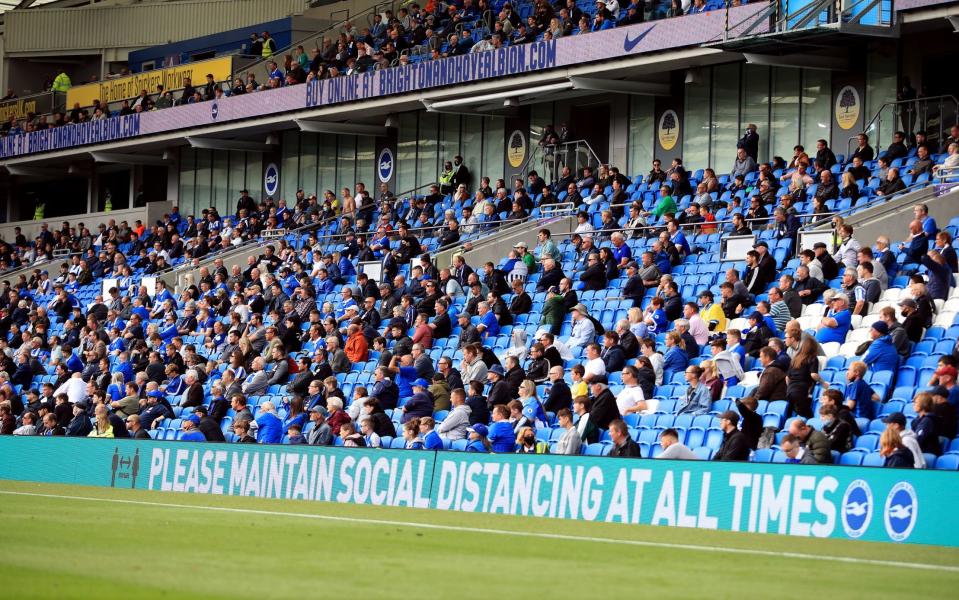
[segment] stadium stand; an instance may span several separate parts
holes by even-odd
[[[598,5],[588,0],[568,0],[564,6],[555,6],[545,0],[475,0],[464,0],[460,3],[400,3],[398,8],[377,12],[382,6],[377,4],[317,34],[314,48],[307,50],[309,40],[301,40],[288,47],[278,48],[267,31],[252,33],[249,47],[243,51],[252,56],[263,56],[262,60],[246,66],[230,80],[217,81],[210,75],[203,82],[186,80],[183,88],[144,90],[112,105],[97,100],[90,106],[75,105],[51,114],[31,114],[22,119],[11,117],[0,124],[0,136],[15,135],[107,118],[151,111],[306,83],[315,79],[327,79],[465,54],[595,32],[646,21],[694,15],[724,8],[725,4],[716,0],[689,2],[687,9],[664,2],[649,3],[651,7],[635,2],[623,7],[616,1]],[[58,91],[68,90],[72,83],[64,71],[59,71],[46,87]],[[17,98],[11,90],[3,100]],[[368,17],[368,27],[356,26]]]
[[[920,203],[908,230],[881,237],[873,248],[844,220],[853,212],[932,184],[936,165],[955,166],[959,149],[954,141],[943,154],[921,144],[888,161],[898,141],[877,158],[834,156],[823,140],[812,159],[800,145],[789,164],[758,164],[748,155],[753,130],[743,137],[733,173],[716,176],[718,169],[687,170],[678,158],[671,168],[627,177],[611,166],[546,183],[535,172],[509,189],[505,180],[469,191],[468,161],[457,156],[429,194],[399,199],[384,186],[375,197],[362,186],[341,195],[257,202],[243,192],[233,214],[180,215],[176,208],[155,226],[103,223],[95,234],[82,224],[1,245],[0,260],[8,269],[32,264],[64,249],[72,255],[53,275],[39,268],[13,283],[4,280],[0,305],[2,434],[140,438],[572,454],[939,468],[959,468],[957,357],[959,353],[959,294],[955,285],[957,217],[941,228]],[[200,264],[241,245],[256,249],[245,267],[199,266],[192,285],[170,290],[162,279],[150,290],[142,280],[181,264]],[[470,264],[471,242],[494,239],[511,222],[538,229],[538,245],[503,248],[499,263]],[[832,220],[832,240],[797,253],[799,228]],[[756,236],[744,261],[726,260],[721,239],[730,234]],[[576,227],[553,235],[542,215],[546,206],[576,214]],[[463,246],[449,266],[433,264],[436,251]],[[362,268],[375,263],[381,275],[374,280]]]

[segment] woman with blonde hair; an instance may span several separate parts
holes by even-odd
[[[109,412],[105,405],[99,404],[95,410],[95,422],[93,430],[88,435],[88,437],[97,438],[114,438],[113,428],[110,422],[109,416]]]
[[[700,379],[701,383],[710,390],[711,400],[714,402],[721,399],[724,387],[724,382],[722,378],[719,374],[715,363],[711,360],[705,360],[699,365],[703,372]]]
[[[889,468],[907,468],[911,469],[915,467],[915,459],[911,451],[905,447],[898,431],[888,426],[882,433],[880,437],[880,445],[879,454],[885,458],[883,466]]]
[[[518,391],[518,399],[522,404],[524,413],[537,428],[546,427],[547,417],[544,409],[537,396],[536,386],[535,382],[529,379],[525,379],[520,385]]]
[[[639,341],[647,336],[647,327],[644,321],[644,317],[642,309],[634,306],[628,310],[627,317],[629,324],[629,329]]]
[[[849,198],[852,202],[853,205],[855,205],[860,196],[860,192],[859,187],[852,173],[846,170],[842,175],[840,190],[841,188],[840,195],[843,198]]]

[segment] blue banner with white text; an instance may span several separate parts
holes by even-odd
[[[947,471],[885,469],[861,467],[621,459],[582,456],[508,455],[296,446],[268,446],[92,439],[0,437],[0,479],[88,485],[133,489],[439,509],[444,510],[817,537],[959,546],[959,473]]]

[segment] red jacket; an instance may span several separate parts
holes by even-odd
[[[345,344],[344,352],[351,362],[355,363],[367,361],[368,356],[368,344],[363,333],[358,331],[349,337]]]

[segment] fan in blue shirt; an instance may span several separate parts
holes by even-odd
[[[283,422],[275,413],[275,407],[272,402],[268,401],[260,405],[260,414],[255,420],[258,426],[257,437],[258,443],[279,444],[282,440],[284,431]]]
[[[866,364],[857,360],[850,365],[847,374],[848,383],[845,389],[845,403],[855,417],[861,418],[874,419],[876,414],[876,405],[875,401],[876,395],[872,388],[863,378],[867,370]]]
[[[180,437],[180,441],[188,441],[203,442],[207,440],[203,433],[196,428],[199,423],[200,419],[198,415],[191,415],[183,420],[183,432]],[[188,422],[191,425],[187,425]]]
[[[482,328],[481,332],[484,339],[488,339],[498,335],[500,328],[496,316],[486,303],[480,303],[480,325]]]
[[[848,299],[843,295],[831,299],[833,307],[828,312],[825,319],[835,321],[830,325],[821,325],[816,334],[816,339],[820,344],[832,342],[844,343],[848,332],[851,326],[851,314],[848,308]]]
[[[877,321],[872,326],[870,330],[870,334],[873,340],[863,360],[870,369],[876,372],[883,371],[896,371],[899,366],[899,356],[898,352],[893,344],[891,336],[888,335],[889,327],[884,321]]]

